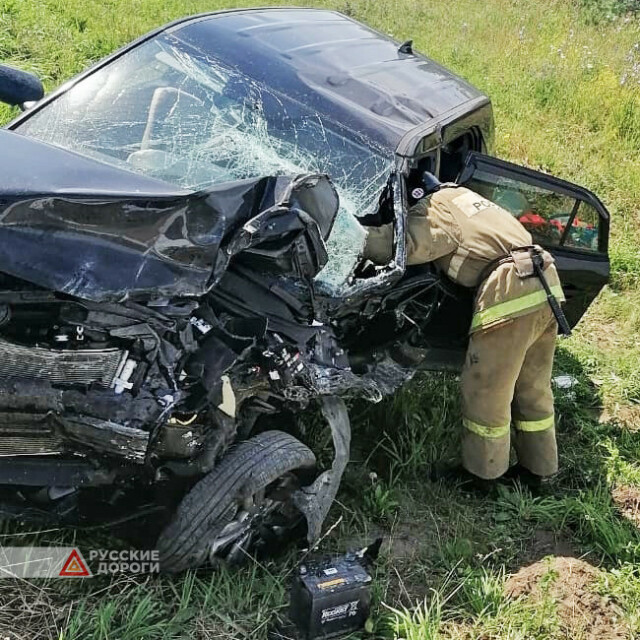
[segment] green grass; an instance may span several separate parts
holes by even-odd
[[[423,0],[300,2],[294,4],[335,7],[401,40],[414,38],[415,46],[480,87],[492,97],[496,116],[496,151],[499,156],[553,173],[592,188],[612,211],[612,286],[603,292],[571,339],[561,343],[556,364],[557,372],[570,373],[579,381],[572,394],[557,394],[562,473],[540,495],[518,485],[502,487],[491,496],[477,496],[451,481],[433,480],[434,469],[457,460],[459,428],[457,381],[452,375],[423,375],[379,406],[354,405],[354,458],[328,523],[337,525],[323,546],[330,550],[358,544],[383,531],[388,541],[376,572],[374,613],[368,627],[375,637],[415,639],[538,639],[567,637],[554,597],[509,599],[503,592],[507,576],[555,551],[538,543],[550,531],[567,547],[602,569],[595,590],[619,605],[630,636],[640,636],[640,574],[640,535],[636,523],[623,517],[611,493],[616,485],[640,489],[640,228],[640,30],[637,0]],[[56,581],[17,584],[0,579],[0,637],[121,640],[156,638],[264,638],[286,609],[286,579],[297,559],[293,555],[242,571],[199,572],[176,578],[96,578],[86,582]],[[180,16],[228,6],[216,0],[0,0],[0,59],[39,73],[49,90],[98,59],[150,29]],[[3,544],[96,544],[90,533],[58,532],[32,533],[11,527],[0,539]],[[8,120],[14,113],[0,106],[0,123]]]

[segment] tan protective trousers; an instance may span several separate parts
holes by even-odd
[[[463,466],[470,472],[484,479],[494,479],[505,473],[509,466],[512,417],[515,429],[514,445],[520,464],[533,473],[542,476],[552,475],[558,471],[558,464],[551,379],[557,331],[557,323],[548,305],[533,312],[510,320],[502,324],[471,334],[461,381],[464,429],[462,443]]]

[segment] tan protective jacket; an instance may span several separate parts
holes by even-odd
[[[479,282],[489,264],[508,255],[510,251],[533,244],[531,235],[509,212],[465,187],[445,187],[421,200],[409,210],[407,236],[407,261],[409,265],[433,262],[453,281],[468,287],[478,287],[470,332],[501,323],[518,316],[527,314],[547,304],[546,295],[537,277],[523,279],[518,276],[513,263],[502,264],[492,271],[484,281]],[[379,264],[387,263],[392,257],[393,225],[369,228],[364,256]],[[565,300],[555,266],[551,264],[545,271],[545,276],[556,298],[560,301]],[[545,263],[553,261],[547,253]]]

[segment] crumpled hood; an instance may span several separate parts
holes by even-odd
[[[220,278],[233,254],[259,244],[261,239],[246,222],[273,210],[286,222],[282,233],[299,231],[300,220],[295,211],[303,211],[313,220],[322,239],[327,237],[338,209],[337,193],[326,176],[264,177],[224,184],[198,192],[180,190],[162,182],[124,170],[6,131],[0,131],[0,146],[5,152],[0,158],[0,271],[55,291],[99,302],[203,295]]]

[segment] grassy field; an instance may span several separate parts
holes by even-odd
[[[294,3],[334,7],[402,40],[413,38],[416,47],[476,84],[494,99],[497,155],[583,184],[598,193],[612,212],[612,280],[571,339],[560,344],[556,371],[577,377],[577,387],[556,396],[562,472],[543,493],[535,495],[517,483],[500,487],[490,496],[479,496],[433,477],[434,464],[456,460],[459,419],[456,379],[443,375],[424,375],[392,399],[373,407],[354,405],[354,457],[329,523],[336,525],[325,547],[342,548],[383,532],[387,539],[375,582],[375,609],[368,628],[375,636],[410,640],[463,639],[640,638],[640,631],[640,313],[640,19],[624,12],[639,8],[635,0],[428,0],[305,2]],[[125,640],[159,638],[265,638],[286,607],[286,585],[281,579],[296,563],[294,555],[240,572],[200,572],[173,579],[97,578],[86,582],[14,583],[0,580],[0,637]],[[147,30],[179,16],[230,6],[211,0],[0,0],[0,59],[38,72],[50,89],[82,68]],[[0,542],[15,545],[88,542],[88,534],[6,531]],[[0,122],[12,115],[0,106]]]

